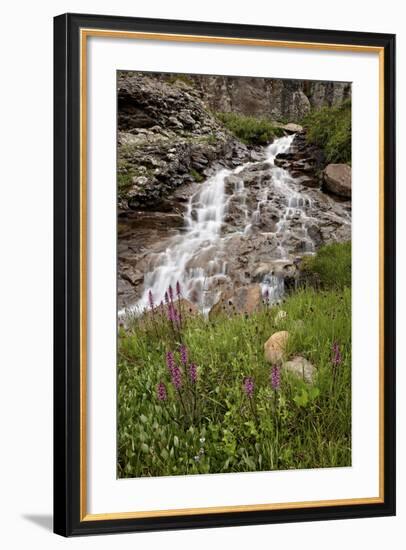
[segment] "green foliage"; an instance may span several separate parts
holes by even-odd
[[[324,150],[327,163],[351,163],[351,101],[347,100],[337,107],[324,107],[318,110],[314,110],[305,117],[302,122],[307,131],[307,138],[309,142],[314,144]]]
[[[217,116],[222,123],[239,139],[248,145],[264,145],[270,143],[275,137],[279,137],[283,135],[283,131],[268,120],[234,113],[217,113]]]
[[[158,310],[133,320],[126,329],[120,328],[118,344],[118,477],[128,477],[348,466],[351,462],[351,297],[350,288],[339,290],[302,289],[289,296],[283,304],[273,307],[264,306],[259,312],[250,316],[238,315],[207,320],[201,316],[188,317],[182,314],[182,326],[178,329]],[[290,335],[286,352],[288,358],[300,354],[313,363],[317,370],[314,385],[310,385],[283,370],[280,390],[274,391],[270,385],[270,365],[264,361],[263,344],[275,331],[288,330]],[[167,351],[173,351],[176,363],[181,366],[179,348],[182,342],[187,347],[189,360],[197,364],[197,381],[194,385],[183,371],[181,391],[174,389],[165,359]],[[336,371],[331,363],[333,342],[339,343],[342,361]],[[254,393],[251,400],[243,391],[243,382],[246,375],[254,379]],[[161,381],[166,385],[168,399],[160,401],[157,396],[157,386]],[[282,320],[277,314],[282,308],[287,314]]]
[[[170,75],[167,77],[167,81],[171,84],[181,84],[185,85],[189,87],[194,87],[194,83],[193,81],[188,75],[184,74],[172,74],[174,75]]]
[[[200,182],[204,181],[204,177],[198,172],[194,169],[191,169],[190,172],[190,174],[196,182],[200,183]]]
[[[308,256],[303,259],[301,268],[305,276],[311,282],[314,275],[316,283],[327,289],[340,289],[351,286],[351,242],[334,243],[321,247],[315,256]]]
[[[132,179],[134,175],[132,173],[124,172],[118,172],[117,177],[117,183],[119,192],[127,189],[131,186],[132,182]]]

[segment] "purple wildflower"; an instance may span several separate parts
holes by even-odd
[[[189,366],[189,375],[190,381],[194,384],[196,383],[197,379],[197,367],[195,363],[191,363]]]
[[[182,344],[180,347],[180,355],[182,364],[186,366],[188,362],[188,351],[186,346]]]
[[[162,300],[161,299],[160,306],[160,312],[163,316],[164,314],[164,304]]]
[[[179,391],[182,385],[182,373],[180,369],[177,365],[175,365],[172,371],[172,382],[175,388],[175,389]]]
[[[171,302],[168,306],[167,314],[168,318],[169,321],[175,325],[179,326],[181,321],[180,316],[177,310]]]
[[[178,299],[181,295],[181,287],[179,281],[177,281],[176,284],[176,293],[178,297]]]
[[[168,315],[168,320],[173,323],[177,322],[176,321],[176,311],[172,303],[170,304],[169,304],[167,313]]]
[[[264,299],[267,304],[269,301],[269,290],[267,287],[264,293]]]
[[[165,302],[168,306],[169,304],[169,299],[168,292],[166,291],[164,296]]]
[[[342,356],[339,348],[339,344],[336,342],[334,342],[332,346],[332,358],[331,360],[334,367],[335,367],[341,364],[342,360]]]
[[[159,401],[166,401],[167,397],[167,392],[165,384],[162,382],[160,382],[157,386],[157,397]]]
[[[244,391],[249,399],[250,399],[253,397],[254,387],[254,381],[252,377],[246,377],[245,379],[244,377],[243,387]]]
[[[154,304],[153,295],[151,290],[149,290],[148,297],[149,304],[151,309],[153,310],[154,308]]]
[[[175,362],[173,352],[169,351],[166,354],[166,362],[169,372],[172,374],[175,368]]]
[[[173,299],[173,290],[171,285],[169,285],[168,289],[169,297],[172,303]]]
[[[280,368],[277,364],[272,367],[271,374],[271,383],[272,389],[276,391],[280,389],[281,379],[281,375]]]

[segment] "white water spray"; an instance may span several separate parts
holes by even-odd
[[[303,229],[303,239],[311,252],[314,246],[307,233],[306,226],[307,221],[306,208],[311,206],[311,201],[303,192],[299,193],[295,187],[294,180],[287,171],[275,166],[274,161],[277,155],[288,151],[294,138],[294,134],[276,140],[267,148],[265,161],[269,164],[271,173],[270,184],[262,190],[255,210],[249,215],[246,203],[246,195],[243,178],[237,176],[245,169],[258,163],[248,162],[233,170],[222,169],[202,183],[199,191],[190,198],[185,215],[185,230],[169,240],[165,251],[151,256],[148,271],[144,277],[144,290],[141,298],[131,310],[141,310],[148,306],[150,290],[156,305],[161,302],[170,284],[174,290],[178,282],[181,287],[183,296],[199,306],[204,313],[208,313],[219,297],[218,285],[228,280],[227,265],[223,258],[228,239],[233,234],[222,235],[225,216],[230,198],[226,192],[226,178],[232,175],[237,177],[232,198],[237,198],[244,213],[244,225],[235,229],[235,233],[249,235],[253,226],[260,221],[262,205],[272,199],[271,186],[277,187],[285,200],[286,208],[276,227],[278,238],[279,259],[286,259],[287,253],[284,245],[289,219],[293,216],[300,216]],[[284,292],[283,278],[270,274],[265,276],[261,284],[263,294],[267,296],[270,304],[281,299]]]

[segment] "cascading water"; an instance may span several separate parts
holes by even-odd
[[[314,219],[306,214],[306,209],[312,208],[312,199],[302,190],[299,192],[295,181],[288,171],[274,165],[274,160],[278,154],[287,152],[291,146],[294,135],[280,139],[280,144],[275,142],[268,147],[268,161],[271,165],[274,186],[278,189],[285,198],[285,210],[278,223],[277,222],[278,248],[282,260],[286,259],[288,255],[284,244],[289,237],[290,231],[288,225],[289,220],[296,218],[296,221],[301,224],[301,237],[303,245],[303,252],[310,253],[314,253],[314,244],[308,233],[308,224]]]
[[[144,293],[137,306],[143,309],[148,303],[149,290],[156,301],[162,300],[166,291],[170,285],[174,288],[179,281],[184,296],[200,306],[203,311],[208,311],[212,305],[207,294],[215,281],[225,277],[226,267],[225,263],[217,258],[216,249],[221,246],[220,239],[226,204],[225,179],[231,174],[231,170],[222,169],[203,183],[200,191],[191,197],[185,216],[185,232],[171,239],[165,252],[157,255],[151,260],[151,271],[145,274],[144,281]]]
[[[218,299],[220,292],[217,288],[218,284],[228,280],[227,265],[223,258],[230,235],[221,235],[230,198],[226,192],[226,179],[232,175],[237,179],[234,188],[233,198],[237,198],[244,214],[244,225],[234,230],[236,234],[249,235],[254,225],[259,222],[261,215],[261,208],[268,200],[272,200],[271,189],[274,185],[285,199],[285,210],[276,226],[280,258],[284,259],[287,255],[284,244],[289,219],[293,216],[300,217],[303,229],[303,239],[311,252],[313,244],[307,233],[306,226],[306,207],[311,206],[311,199],[296,190],[294,180],[287,171],[275,166],[274,161],[277,155],[288,151],[294,138],[294,134],[276,140],[267,148],[265,161],[269,164],[271,174],[270,183],[259,195],[256,209],[250,215],[248,211],[243,177],[238,176],[246,169],[260,163],[251,162],[246,163],[233,170],[222,169],[202,183],[199,191],[190,198],[186,212],[184,230],[169,240],[165,251],[151,256],[149,270],[144,277],[144,289],[142,297],[132,309],[138,311],[148,307],[150,290],[156,304],[162,300],[170,284],[174,289],[178,282],[182,289],[182,295],[196,304],[206,314]],[[268,274],[263,279],[261,286],[263,293],[271,303],[279,300],[283,295],[284,289],[283,278]]]

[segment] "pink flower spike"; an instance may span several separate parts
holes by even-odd
[[[244,377],[243,387],[244,391],[249,399],[250,399],[253,397],[254,389],[254,381],[252,377],[246,377],[245,379]]]
[[[159,401],[166,401],[167,397],[167,392],[165,384],[162,382],[160,382],[157,386],[157,397]]]

